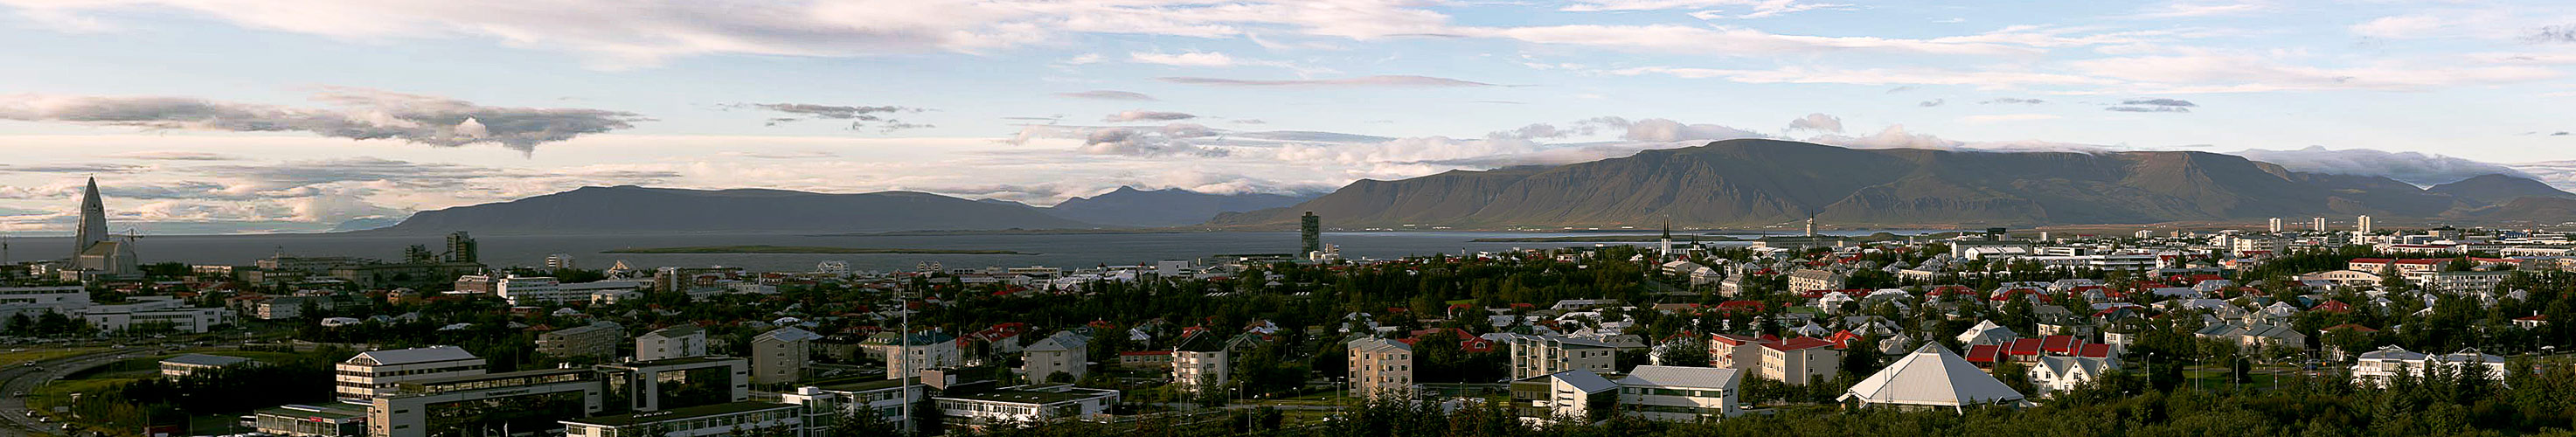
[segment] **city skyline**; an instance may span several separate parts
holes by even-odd
[[[1851,147],[2013,150],[2193,150],[2232,153],[2309,170],[2384,175],[2425,186],[2492,172],[2519,172],[2567,188],[2575,185],[2572,123],[2549,109],[2576,98],[2576,12],[2544,3],[2365,2],[2346,4],[2252,1],[1936,5],[1744,0],[1602,0],[1536,4],[1420,1],[1218,2],[1171,0],[1070,3],[815,2],[748,5],[721,13],[695,2],[637,2],[612,15],[572,2],[358,2],[285,8],[249,2],[0,0],[0,38],[23,50],[0,67],[1,146],[17,157],[0,163],[0,233],[71,235],[83,178],[100,177],[112,221],[146,234],[321,231],[349,221],[538,195],[591,185],[790,189],[829,192],[908,190],[1045,205],[1126,185],[1212,192],[1324,192],[1359,179],[1398,179],[1452,170],[1585,161],[1729,138],[1782,138]]]

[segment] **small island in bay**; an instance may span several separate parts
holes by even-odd
[[[1003,250],[943,249],[867,248],[812,246],[743,245],[731,246],[706,246],[614,249],[602,252],[616,254],[968,254],[991,255],[1033,255],[1029,253]]]

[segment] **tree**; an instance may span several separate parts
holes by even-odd
[[[1670,343],[1657,352],[1656,361],[1666,366],[1693,367],[1709,367],[1712,360],[1711,355],[1704,342],[1692,338]]]
[[[834,421],[828,429],[832,437],[888,436],[898,434],[900,430],[897,424],[886,420],[883,414],[874,408],[862,404],[856,405],[834,418]]]

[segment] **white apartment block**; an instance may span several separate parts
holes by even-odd
[[[1588,370],[1599,373],[1615,373],[1616,346],[1598,341],[1554,336],[1512,335],[1503,339],[1509,346],[1513,379],[1525,379],[1573,370]]]
[[[705,334],[702,328],[693,324],[684,323],[649,332],[638,337],[634,359],[641,361],[650,361],[707,355]]]
[[[1088,374],[1088,360],[1089,350],[1088,339],[1071,331],[1060,331],[1027,347],[1023,352],[1023,375],[1031,381],[1042,382],[1052,382],[1053,375],[1061,373],[1078,382]]]
[[[1409,344],[1378,338],[1362,338],[1347,343],[1349,375],[1347,379],[1351,395],[1357,397],[1387,397],[1397,399],[1410,399],[1416,394],[1414,374],[1413,352]]]

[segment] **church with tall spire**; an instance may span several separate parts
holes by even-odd
[[[95,178],[90,178],[84,190],[72,255],[70,261],[73,268],[105,277],[124,278],[139,277],[141,273],[130,236],[127,241],[116,241],[108,231],[102,197]]]

